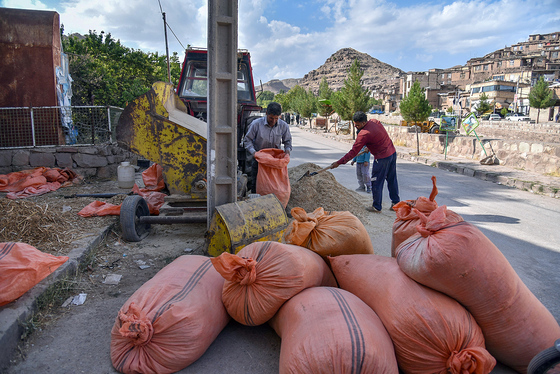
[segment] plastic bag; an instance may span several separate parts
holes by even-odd
[[[286,302],[269,322],[281,338],[279,373],[330,373],[334,374],[355,373],[397,373],[398,369],[392,342],[382,322],[372,309],[357,297],[346,291],[337,288],[325,287],[314,287],[302,291]]]
[[[54,256],[40,251],[34,247],[25,243],[6,242],[0,244],[0,306],[5,305],[19,298],[54,271],[69,259],[67,256]]]
[[[419,232],[397,247],[397,258],[399,266],[408,276],[425,285],[444,293],[457,300],[469,310],[484,333],[487,348],[491,354],[501,362],[524,374],[530,361],[539,352],[553,345],[554,341],[560,337],[560,328],[554,317],[524,284],[501,252],[478,228],[467,222],[456,223],[451,219],[445,206],[441,206],[427,217],[419,213],[422,222],[418,227]]]
[[[274,193],[285,209],[289,201],[291,190],[287,166],[291,158],[283,150],[272,148],[257,151],[254,156],[258,163],[257,186],[257,193],[262,196]]]
[[[303,208],[296,207],[291,210],[291,214],[294,219],[288,226],[283,237],[283,241],[288,244],[292,244],[305,247],[315,252],[324,257],[346,254],[374,254],[374,249],[366,229],[360,220],[351,213],[346,211],[332,212],[325,212],[323,208],[317,208],[313,213],[307,214]]]
[[[373,255],[347,255],[330,258],[331,266],[340,287],[352,293],[360,298],[373,309],[382,321],[393,341],[399,366],[404,373],[416,373],[421,374],[446,373],[461,374],[472,373],[481,374],[490,373],[497,362],[485,349],[483,333],[473,318],[458,302],[447,296],[417,283],[402,273],[395,258]]]
[[[31,196],[36,196],[65,187],[80,181],[82,177],[70,169],[40,167],[18,172],[13,172],[6,175],[0,175],[0,191],[9,192],[6,197],[12,199],[25,198]]]
[[[120,215],[121,205],[116,205],[104,202],[98,201],[94,201],[89,204],[78,212],[77,214],[83,217],[107,216],[108,215]]]
[[[226,279],[223,290],[222,300],[230,316],[240,323],[250,326],[256,326],[267,322],[275,314],[285,301],[306,288],[317,286],[336,286],[336,282],[325,261],[317,254],[305,248],[276,242],[255,242],[243,248],[235,255],[225,252],[219,256],[211,259],[216,270]]]
[[[189,255],[178,258],[157,273],[154,277],[139,288],[127,301],[120,310],[111,331],[111,359],[114,367],[119,371],[125,373],[175,373],[199,359],[230,320],[221,301],[223,279],[213,268],[209,258],[203,256]]]

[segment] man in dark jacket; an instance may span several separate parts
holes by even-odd
[[[365,209],[372,212],[380,212],[382,208],[382,201],[383,187],[386,179],[388,184],[389,195],[392,203],[391,208],[400,201],[396,169],[396,150],[393,143],[382,124],[378,120],[374,119],[368,121],[365,112],[357,111],[353,117],[353,121],[359,132],[351,150],[339,160],[330,165],[333,169],[351,160],[366,146],[374,157],[374,161],[372,164],[371,188],[373,197],[373,206]]]

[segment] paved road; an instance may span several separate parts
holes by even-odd
[[[560,235],[555,226],[560,220],[560,200],[537,195],[454,173],[398,159],[398,172],[402,199],[414,199],[420,196],[428,196],[431,190],[431,176],[435,175],[438,180],[439,195],[436,200],[441,205],[446,205],[480,228],[503,252],[525,283],[560,321],[560,301],[558,297],[560,286],[560,247]],[[109,332],[118,309],[126,298],[122,296],[102,301],[91,300],[84,308],[76,308],[48,329],[36,340],[36,346],[29,351],[27,360],[9,371],[10,374],[19,373],[40,372],[45,374],[66,372],[85,373],[115,373],[109,359]],[[179,373],[234,373],[277,374],[280,340],[268,325],[251,328],[231,322],[201,359]],[[325,167],[350,149],[350,145],[292,128],[295,146],[290,167],[306,162],[312,162]],[[354,167],[346,165],[332,171],[340,184],[352,189],[357,188]],[[382,254],[389,253],[390,233],[380,235],[377,246],[383,246]],[[394,217],[394,212],[387,210],[390,200],[385,195],[382,214],[389,223]],[[161,246],[160,239],[155,235],[147,237],[145,245]],[[512,370],[499,366],[491,373],[498,374],[511,374]],[[179,236],[184,228],[177,225],[166,230],[177,230]],[[102,321],[92,328],[90,320]]]

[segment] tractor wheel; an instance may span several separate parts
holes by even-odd
[[[150,214],[148,206],[145,200],[140,195],[132,195],[126,197],[121,206],[120,215],[120,221],[123,239],[129,242],[138,242],[145,238],[149,233],[151,225],[148,223],[139,223],[139,218],[143,216],[149,216]]]
[[[430,129],[430,133],[435,134],[440,134],[441,130],[440,132],[440,126],[434,126]]]

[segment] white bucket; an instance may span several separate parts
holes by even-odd
[[[134,186],[135,182],[135,167],[128,162],[122,162],[117,171],[118,177],[118,187],[124,189],[130,189]]]

